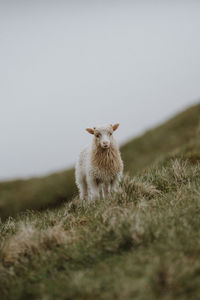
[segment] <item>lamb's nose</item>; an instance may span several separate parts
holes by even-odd
[[[105,141],[103,143],[105,146],[109,144],[107,143],[109,142]]]

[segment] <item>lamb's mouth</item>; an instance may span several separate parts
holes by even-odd
[[[110,147],[107,145],[101,147],[104,149],[108,149]]]

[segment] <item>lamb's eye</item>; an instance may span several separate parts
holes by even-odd
[[[100,136],[100,134],[96,134],[96,137],[99,138]]]
[[[109,135],[111,136],[112,134],[110,131]]]

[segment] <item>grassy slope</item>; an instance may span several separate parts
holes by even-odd
[[[195,137],[199,129],[200,117],[200,103],[188,109],[171,119],[167,122],[160,126],[154,129],[149,131],[140,137],[137,138],[124,145],[121,149],[125,165],[130,174],[134,174],[142,169],[150,166],[156,161],[160,160],[168,153],[177,149],[182,146],[186,144]],[[200,158],[199,153],[197,153],[198,158]],[[194,153],[191,155],[194,156]]]
[[[127,171],[132,175],[133,175],[157,161],[163,157],[169,152],[178,148],[194,138],[199,123],[200,109],[200,105],[196,105],[175,117],[163,125],[149,131],[142,136],[129,142],[121,148],[123,158],[125,165],[125,171]],[[36,178],[28,180],[22,180],[0,183],[0,217],[4,219],[9,216],[14,216],[18,213],[27,209],[35,209],[40,210],[49,207],[57,206],[63,202],[69,201],[76,192],[76,187],[74,181],[74,170],[70,170],[64,172],[55,174],[42,178]],[[196,159],[199,159],[199,154],[197,150],[196,156],[197,155]],[[196,153],[191,153],[192,157],[194,157]],[[188,151],[188,158],[190,158],[190,154]]]
[[[72,169],[63,172],[57,173],[41,178],[35,178],[27,180],[20,180],[5,182],[0,183],[0,217],[4,219],[10,216],[16,216],[18,213],[27,209],[34,210],[42,210],[47,208],[59,206],[61,203],[69,201],[77,192],[74,179],[74,170]]]
[[[132,161],[138,173],[132,177],[125,177],[121,185],[120,192],[106,200],[102,200],[92,204],[86,203],[83,207],[76,198],[57,209],[40,212],[27,212],[14,219],[9,219],[0,225],[1,244],[0,285],[2,299],[144,299],[198,299],[200,291],[200,214],[200,150],[199,127],[200,105],[188,110],[162,126],[149,132],[122,148],[123,155],[130,173],[134,173],[131,168]],[[145,158],[149,153],[151,160]],[[139,172],[140,166],[143,171]]]

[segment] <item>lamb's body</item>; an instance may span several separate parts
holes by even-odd
[[[123,165],[118,147],[116,142],[110,133],[110,126],[108,127],[99,127],[94,129],[94,135],[96,131],[97,133],[102,135],[102,139],[98,138],[95,136],[92,144],[83,150],[80,154],[76,167],[76,182],[80,192],[80,197],[82,200],[89,197],[95,199],[99,197],[99,193],[101,188],[103,189],[103,193],[104,197],[108,196],[109,191],[116,188],[122,174],[123,169]],[[109,146],[105,148],[101,146],[109,142]],[[108,134],[110,135],[109,140],[108,139]]]

